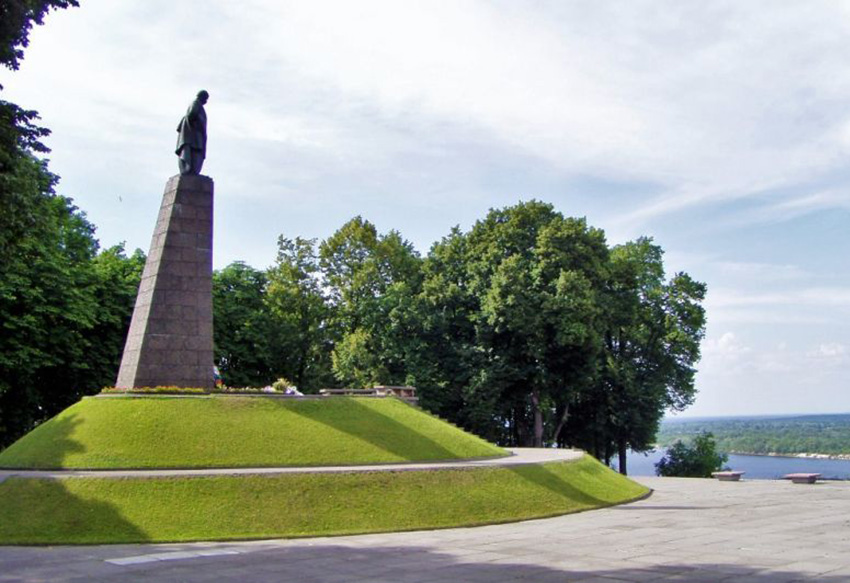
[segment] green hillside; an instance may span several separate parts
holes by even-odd
[[[319,399],[281,399],[239,396],[146,396],[133,397],[86,398],[44,423],[0,453],[0,468],[76,469],[139,468],[305,466],[383,463],[503,456],[507,452],[397,399],[342,397]]]
[[[0,484],[0,544],[76,544],[224,540],[331,535],[470,526],[552,516],[623,503],[643,496],[649,491],[587,456],[573,462],[501,468],[391,472],[137,479],[77,478],[58,480],[11,478]]]

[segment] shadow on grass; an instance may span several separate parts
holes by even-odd
[[[15,478],[13,470],[0,471],[11,476],[0,483],[0,544],[18,544],[85,543],[104,540],[103,533],[127,540],[149,541],[145,534],[121,516],[120,512],[110,504],[82,497],[70,491],[68,485],[73,478],[59,479],[47,479]],[[85,452],[85,447],[72,438],[73,431],[82,422],[75,414],[59,418],[54,418],[40,425],[0,454],[0,468],[62,469],[69,454]]]
[[[118,509],[109,503],[87,498],[70,491],[67,484],[75,478],[54,479],[16,478],[12,477],[0,484],[0,545],[89,544],[107,540],[146,541],[151,540],[145,533],[123,517]]]
[[[63,417],[55,417],[39,425],[0,453],[0,468],[26,469],[61,469],[65,467],[65,460],[69,454],[86,452],[86,447],[71,437],[75,428],[83,422],[76,414]]]
[[[380,413],[359,403],[354,399],[346,398],[346,412],[351,414],[345,416],[329,415],[319,407],[292,407],[292,412],[366,442],[405,461],[446,460],[459,458],[456,454],[427,436],[420,433],[393,418]]]
[[[523,479],[529,481],[542,488],[546,489],[560,497],[571,500],[578,504],[596,506],[609,506],[612,502],[597,498],[578,488],[566,481],[543,465],[524,465],[522,466],[505,466],[506,469]]]
[[[366,547],[344,544],[296,544],[269,548],[243,545],[207,546],[202,550],[191,546],[147,546],[118,549],[92,549],[92,560],[75,562],[75,572],[69,572],[65,565],[70,553],[63,551],[59,557],[47,550],[26,553],[26,561],[14,561],[7,573],[10,577],[27,574],[36,566],[45,579],[58,582],[79,580],[79,570],[87,570],[90,580],[125,582],[129,577],[155,581],[205,582],[210,581],[279,581],[322,582],[328,581],[433,582],[439,581],[474,582],[533,581],[537,583],[562,583],[576,581],[646,582],[651,581],[733,581],[737,583],[774,583],[778,581],[806,581],[815,579],[821,583],[846,583],[847,575],[819,575],[790,568],[762,570],[744,565],[719,563],[702,565],[681,561],[663,565],[617,566],[610,560],[567,551],[556,557],[549,553],[548,559],[559,566],[540,565],[541,558],[526,554],[523,558],[505,554],[503,561],[493,562],[492,552],[481,550],[487,559],[476,561],[474,552],[460,557],[423,546],[400,546]],[[160,560],[141,561],[130,565],[106,564],[103,559],[138,556],[142,559],[148,554],[156,554]],[[175,560],[166,560],[173,554]]]

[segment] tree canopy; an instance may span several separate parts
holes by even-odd
[[[280,238],[277,264],[260,273],[242,264],[234,264],[216,274],[216,340],[220,366],[228,382],[249,371],[263,371],[265,384],[282,375],[310,393],[323,386],[363,387],[405,383],[417,386],[422,405],[465,428],[502,445],[582,447],[602,459],[651,448],[664,411],[685,409],[694,400],[694,375],[705,324],[702,302],[706,287],[682,272],[665,279],[662,249],[647,237],[609,248],[602,231],[588,225],[584,218],[563,217],[548,203],[531,201],[491,211],[466,233],[456,227],[422,258],[395,230],[381,235],[372,223],[356,216],[324,241]],[[245,288],[221,287],[236,274],[250,280]],[[247,343],[236,339],[239,330],[253,334]]]
[[[113,383],[145,257],[140,251],[128,257],[121,245],[99,252],[93,226],[69,198],[56,194],[57,177],[49,171],[47,161],[38,157],[49,151],[42,141],[50,131],[37,125],[37,113],[0,99],[0,447],[7,444],[39,423],[82,397]],[[17,70],[33,24],[41,24],[49,10],[78,5],[75,1],[41,1],[5,0],[0,3],[0,64]]]

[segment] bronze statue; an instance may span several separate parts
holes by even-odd
[[[207,137],[207,117],[203,106],[207,103],[209,96],[208,91],[202,90],[190,105],[185,116],[181,120],[177,128],[178,136],[176,153],[179,158],[179,169],[181,175],[199,175],[205,158]]]

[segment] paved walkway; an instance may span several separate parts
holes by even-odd
[[[583,456],[584,452],[580,450],[525,448],[505,448],[511,452],[511,456],[482,459],[447,461],[424,463],[396,463],[348,466],[229,468],[139,470],[0,470],[0,482],[12,476],[55,479],[81,477],[118,478],[141,478],[183,476],[312,473],[364,472],[379,471],[406,471],[504,466],[531,465],[549,462],[574,460]]]
[[[780,481],[719,482],[708,480],[642,478],[638,479],[656,490],[650,498],[629,505],[542,520],[486,527],[391,534],[240,543],[33,548],[0,547],[0,581],[45,581],[68,582],[98,581],[219,582],[397,582],[402,583],[531,581],[538,583],[686,582],[691,583],[788,583],[793,581],[850,582],[850,483],[822,483],[809,486]]]

